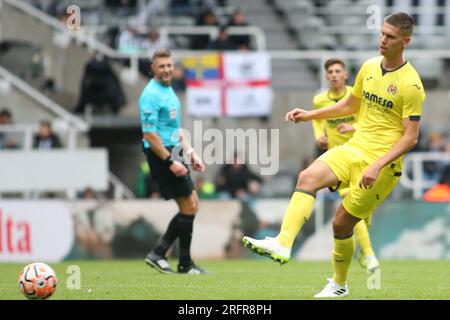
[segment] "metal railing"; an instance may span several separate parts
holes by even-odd
[[[33,140],[34,136],[38,131],[39,129],[37,124],[15,124],[11,125],[0,125],[0,133],[6,134],[6,136],[13,137],[17,143],[16,150],[25,151],[29,151],[33,149]],[[113,195],[115,199],[134,199],[135,197],[134,193],[125,185],[111,172],[109,172],[108,177],[109,182],[113,189]],[[84,132],[73,127],[63,127],[59,128],[55,128],[53,131],[59,135],[66,135],[66,143],[63,148],[67,149],[68,151],[77,149],[77,138],[79,133]],[[73,190],[66,190],[66,193],[69,198],[73,198],[76,196]],[[24,193],[26,197],[33,197],[33,193]],[[0,158],[2,153],[0,144]]]
[[[436,181],[433,181],[425,179],[424,174],[423,165],[425,161],[431,161],[442,162],[446,164],[450,163],[450,154],[442,152],[414,152],[406,155],[403,162],[403,173],[399,182],[406,188],[413,191],[413,195],[414,199],[421,199],[423,195],[425,189],[429,188],[436,184]],[[410,173],[412,174],[412,178],[407,175]]]
[[[129,199],[134,199],[135,197],[134,193],[125,185],[120,181],[120,179],[111,172],[109,172],[109,182],[113,185],[114,189],[113,191],[114,193],[114,199],[120,199],[124,198]]]
[[[18,139],[17,144],[18,148],[25,150],[31,150],[33,147],[33,136],[37,133],[39,129],[37,124],[15,124],[13,125],[0,125],[0,133],[4,133],[7,136],[12,136],[17,139]],[[56,133],[66,135],[67,137],[65,140],[67,141],[66,146],[67,149],[72,150],[76,149],[77,141],[77,134],[82,131],[76,129],[72,127],[68,127],[66,128],[62,128],[52,129]]]
[[[304,8],[303,10],[307,10],[309,13],[324,16],[331,15],[335,15],[350,16],[348,15],[356,16],[360,15],[361,16],[368,17],[368,8],[374,9],[373,5],[366,3],[361,4],[353,4],[349,6],[341,5],[343,6],[328,6]],[[422,16],[433,15],[439,13],[445,14],[449,9],[446,5],[442,6],[425,4],[421,4],[420,6],[409,6],[401,10],[407,10],[408,14]],[[389,14],[396,11],[400,8],[383,5],[385,6],[375,6],[380,9],[380,13],[385,14]]]
[[[345,36],[352,35],[378,35],[380,30],[373,30],[366,28],[361,28],[357,26],[353,25],[325,25],[319,28],[321,34],[331,34],[338,35],[340,34]],[[448,28],[441,26],[417,26],[414,30],[414,35],[425,35],[442,36],[447,34]]]
[[[78,130],[85,132],[89,129],[89,125],[83,120],[75,116],[60,105],[56,103],[21,79],[4,68],[0,66],[0,77],[31,98],[57,117],[63,119],[64,121]]]
[[[168,43],[168,39],[170,34],[175,35],[209,35],[211,40],[217,38],[219,33],[219,27],[197,26],[164,26],[159,29],[160,36],[164,43]],[[266,51],[266,38],[264,32],[260,28],[253,26],[247,26],[245,27],[228,27],[226,32],[230,35],[247,35],[255,37],[256,51]]]

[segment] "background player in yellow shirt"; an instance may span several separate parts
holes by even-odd
[[[320,149],[327,150],[339,145],[345,144],[352,137],[357,127],[358,113],[347,115],[348,116],[326,119],[312,120],[315,138]],[[344,61],[334,58],[330,58],[324,64],[324,68],[326,72],[325,77],[329,84],[329,89],[313,97],[313,103],[314,109],[317,109],[333,105],[341,100],[349,97],[353,89],[351,86],[346,86],[346,81],[348,78],[348,73]],[[359,258],[360,264],[365,267],[368,273],[373,273],[380,265],[373,250],[368,229],[370,228],[371,216],[356,224],[354,231],[355,239],[360,251]],[[343,199],[349,190],[347,188],[337,190]]]
[[[348,116],[328,119],[317,119],[312,121],[315,137],[319,147],[322,150],[327,150],[344,143],[350,139],[356,129],[357,114],[353,114]],[[313,103],[314,109],[317,109],[333,105],[342,99],[349,98],[353,88],[345,85],[348,78],[348,73],[344,62],[339,59],[333,58],[327,60],[324,65],[326,79],[329,84],[329,89],[313,97]]]
[[[326,187],[349,187],[349,191],[337,210],[333,221],[334,247],[332,259],[334,274],[322,291],[314,296],[318,298],[329,297],[343,297],[348,295],[347,275],[354,252],[353,229],[359,221],[370,216],[373,211],[391,192],[401,176],[402,160],[405,153],[417,144],[419,132],[422,105],[425,98],[425,93],[419,76],[413,66],[404,58],[403,53],[411,41],[414,21],[407,13],[394,13],[385,18],[381,30],[379,46],[381,56],[367,60],[360,69],[351,95],[331,106],[310,111],[296,108],[286,114],[286,121],[296,122],[345,116],[359,112],[358,129],[350,140],[343,145],[330,149],[299,174],[296,189],[286,210],[281,230],[277,237],[258,240],[247,237],[242,238],[244,245],[253,251],[282,263],[289,262],[292,244],[304,223],[308,220],[313,210],[316,191]]]

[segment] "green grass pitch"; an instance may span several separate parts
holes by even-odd
[[[209,275],[161,275],[142,261],[133,260],[111,261],[69,261],[51,265],[58,275],[58,287],[52,299],[127,299],[150,300],[208,300],[212,299],[225,300],[244,300],[248,299],[265,300],[297,300],[310,299],[326,285],[326,278],[331,275],[331,262],[312,262],[292,261],[283,267],[264,259],[249,259],[246,260],[199,261],[199,265],[214,273]],[[366,285],[367,275],[357,262],[353,261],[349,276],[350,297],[342,299],[450,299],[450,261],[381,261],[381,290],[369,290]],[[0,264],[0,300],[13,299],[25,299],[18,289],[17,279],[19,271],[23,268],[24,264]],[[79,265],[81,272],[81,290],[68,290],[67,283],[70,275],[65,272],[70,265]],[[176,268],[176,261],[170,261],[172,266]]]

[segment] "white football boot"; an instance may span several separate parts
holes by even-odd
[[[289,261],[291,252],[291,248],[287,248],[280,244],[275,238],[267,237],[265,239],[259,240],[255,239],[245,236],[242,240],[245,247],[248,248],[255,253],[262,256],[266,256],[271,258],[274,262],[278,262],[282,265]]]
[[[347,284],[345,285],[340,285],[336,283],[333,279],[327,277],[328,283],[321,292],[315,295],[314,297],[317,298],[337,298],[344,297],[349,295],[349,292]]]

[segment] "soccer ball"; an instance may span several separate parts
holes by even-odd
[[[56,274],[51,267],[43,263],[31,263],[22,270],[19,275],[19,288],[26,298],[31,299],[45,299],[50,297],[54,293],[56,288],[57,282]]]

